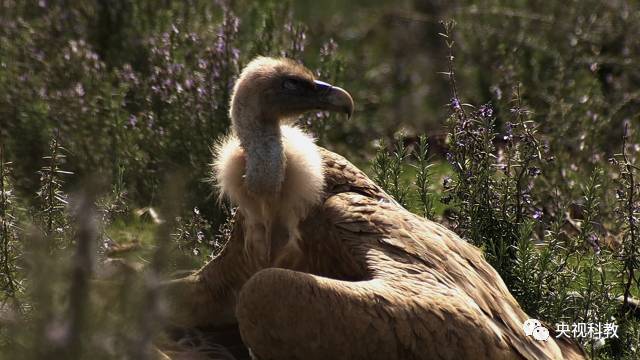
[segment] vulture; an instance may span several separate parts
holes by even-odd
[[[315,79],[314,74],[302,65],[289,59],[257,57],[244,68],[235,85],[230,107],[231,133],[214,147],[213,178],[222,196],[238,207],[230,240],[220,254],[195,273],[167,283],[168,317],[172,324],[188,328],[210,326],[222,328],[236,325],[253,359],[368,359],[392,360],[397,359],[582,359],[587,357],[578,344],[564,337],[539,340],[525,334],[523,325],[529,318],[510,293],[500,276],[484,259],[481,251],[441,225],[407,211],[355,166],[341,156],[315,145],[313,138],[292,123],[296,116],[309,111],[339,111],[351,117],[354,107],[352,96],[343,89]]]

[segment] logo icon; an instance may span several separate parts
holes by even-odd
[[[547,341],[549,337],[549,330],[543,326],[539,326],[534,329],[533,333],[533,337],[535,340],[542,341]]]
[[[523,329],[526,336],[533,336],[534,339],[540,341],[547,341],[549,337],[549,330],[543,326],[539,320],[535,319],[527,319],[523,324]]]
[[[541,327],[542,325],[540,321],[536,319],[529,319],[524,322],[523,326],[523,330],[524,330],[526,336],[532,336],[534,329],[538,327]]]

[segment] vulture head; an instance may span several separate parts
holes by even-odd
[[[224,151],[220,151],[218,171],[219,186],[233,198],[233,193],[244,190],[253,196],[262,197],[279,194],[285,182],[287,164],[292,165],[294,158],[300,158],[299,164],[304,167],[305,163],[312,163],[314,157],[318,159],[317,151],[308,151],[309,146],[296,152],[294,143],[302,143],[294,140],[303,136],[287,136],[286,132],[295,133],[302,130],[282,125],[283,121],[309,111],[317,110],[341,112],[351,116],[354,106],[353,98],[343,89],[315,79],[313,73],[303,66],[290,59],[259,57],[252,61],[245,67],[235,85],[231,99],[230,113],[233,138],[237,139],[242,153],[242,180],[224,180],[224,173],[233,173],[234,161],[225,161]],[[235,191],[222,183],[235,183],[239,191]],[[288,191],[293,193],[296,188],[288,187]],[[235,149],[232,145],[226,149]]]
[[[231,106],[231,116],[234,128],[251,127],[250,131],[255,131],[255,125],[267,125],[314,110],[332,111],[345,113],[350,117],[353,112],[354,104],[350,94],[343,89],[315,79],[313,73],[303,66],[289,59],[279,58],[258,57],[249,63],[242,72],[234,88]]]

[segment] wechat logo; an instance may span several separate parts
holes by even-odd
[[[523,327],[526,336],[532,336],[535,340],[542,341],[547,341],[549,337],[549,330],[543,326],[539,320],[535,319],[529,319],[524,322]]]

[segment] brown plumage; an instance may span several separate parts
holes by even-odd
[[[415,215],[401,207],[362,172],[341,156],[313,145],[312,140],[294,128],[275,122],[281,135],[276,137],[275,161],[256,171],[263,175],[271,168],[282,166],[274,172],[279,175],[252,188],[248,179],[254,150],[238,129],[249,123],[236,116],[232,135],[217,148],[217,181],[223,193],[239,206],[232,237],[221,254],[192,276],[172,282],[168,287],[173,322],[185,326],[238,324],[244,342],[258,359],[579,359],[585,354],[575,343],[565,340],[537,341],[525,335],[521,325],[528,317],[518,305],[495,270],[485,261],[480,251],[441,225]],[[238,81],[235,94],[241,94],[251,76],[268,77],[261,83],[277,87],[293,75],[308,81],[306,94],[313,97],[313,76],[300,66],[287,61],[261,58],[250,64]],[[352,112],[345,91],[319,84],[324,96],[332,96],[332,105],[308,102],[285,115],[291,115],[317,108]],[[306,164],[307,157],[320,159],[320,168]],[[260,94],[269,89],[257,87],[252,94]],[[244,110],[253,117],[262,112],[254,110]],[[251,103],[244,98],[235,100],[246,106]],[[260,144],[269,153],[275,148]],[[276,183],[277,189],[267,190]]]

